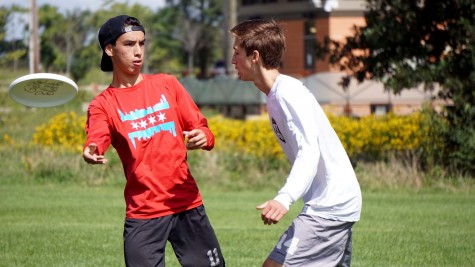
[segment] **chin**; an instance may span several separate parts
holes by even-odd
[[[131,69],[129,72],[131,73],[129,74],[136,75],[140,74],[141,68],[133,68],[135,69]]]
[[[242,75],[242,74],[238,72],[237,75],[238,79],[244,81],[245,81],[245,79]]]

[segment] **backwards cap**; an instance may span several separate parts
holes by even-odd
[[[112,59],[106,54],[104,50],[107,45],[113,43],[123,34],[132,31],[141,31],[145,33],[144,27],[140,25],[140,21],[136,18],[125,15],[119,15],[121,16],[114,17],[105,22],[101,27],[98,34],[99,43],[103,51],[101,62],[101,70],[107,72],[113,70]],[[134,25],[128,25],[130,21],[135,21]]]

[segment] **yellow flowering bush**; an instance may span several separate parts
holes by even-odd
[[[245,153],[245,154],[261,158],[280,159],[284,157],[283,153],[277,141],[276,141],[269,123],[267,117],[264,115],[255,119],[246,121],[240,120],[228,119],[221,116],[215,116],[209,119],[208,123],[211,130],[214,133],[216,141],[216,149],[231,151],[238,153]]]
[[[11,148],[11,147],[16,145],[16,143],[10,135],[5,133],[1,139],[0,137],[0,148],[8,147]]]
[[[424,126],[424,113],[416,112],[406,116],[401,116],[390,114],[383,116],[369,116],[361,118],[352,118],[327,114],[330,121],[350,157],[354,159],[379,160],[385,159],[389,155],[395,155],[420,151],[422,146],[429,143],[435,147],[443,147],[442,139],[427,140],[432,137],[428,128]],[[269,160],[283,160],[285,156],[276,139],[268,120],[267,113],[255,119],[249,120],[238,120],[226,118],[220,115],[214,116],[208,119],[209,126],[216,138],[216,149],[232,155],[240,155]],[[58,147],[80,152],[85,141],[84,127],[86,116],[80,116],[73,112],[56,114],[47,123],[36,128],[32,142],[39,145]],[[7,135],[3,141],[11,140]]]
[[[80,116],[74,112],[63,112],[65,113],[60,113],[54,116],[45,124],[41,125],[36,128],[32,138],[32,143],[51,147],[52,148],[65,149],[80,152],[82,151],[82,147],[85,141],[85,132],[84,128],[86,120],[86,116]]]
[[[385,116],[369,116],[362,118],[353,118],[342,116],[335,116],[331,114],[327,114],[330,121],[350,157],[374,160],[381,160],[391,154],[398,154],[420,150],[424,139],[426,144],[428,138],[432,138],[429,134],[429,129],[422,126],[425,119],[422,113],[416,112],[402,117],[391,113]],[[285,157],[274,136],[266,114],[257,119],[244,121],[228,119],[218,116],[210,118],[209,123],[211,130],[215,133],[217,149],[225,149],[239,153],[246,153],[253,156],[280,159]],[[436,144],[440,147],[444,144]]]
[[[426,128],[421,127],[423,118],[420,112],[416,112],[405,116],[400,116],[393,114],[389,114],[385,116],[368,116],[363,118],[355,119],[355,118],[328,116],[336,132],[340,138],[350,157],[362,157],[368,159],[379,160],[389,154],[397,154],[403,152],[411,152],[419,149],[424,138],[430,138]]]

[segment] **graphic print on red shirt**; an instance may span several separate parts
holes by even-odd
[[[136,140],[147,139],[151,138],[154,135],[162,131],[169,131],[176,138],[176,130],[174,121],[165,122],[166,116],[165,110],[169,109],[170,107],[165,95],[162,94],[160,102],[150,107],[142,109],[132,111],[128,113],[118,110],[119,115],[122,122],[130,122],[131,129],[128,133],[129,140],[130,140],[136,149]]]

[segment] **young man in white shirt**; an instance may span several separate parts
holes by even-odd
[[[285,38],[282,30],[274,20],[247,20],[230,29],[235,38],[233,46],[234,52],[232,60],[240,80],[252,81],[258,89],[266,95],[269,118],[276,137],[292,166],[285,184],[274,198],[258,206],[264,224],[272,225],[279,222],[288,211],[291,205],[302,197],[304,204],[304,208],[281,238],[264,263],[264,267],[283,266],[349,266],[351,261],[352,235],[352,225],[360,219],[362,200],[359,184],[347,153],[317,100],[299,80],[280,73],[279,68],[285,48]]]

